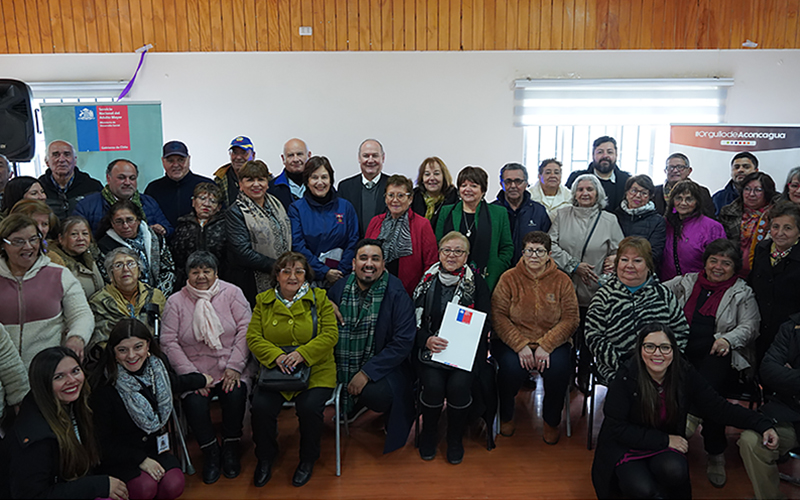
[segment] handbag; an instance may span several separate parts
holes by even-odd
[[[311,367],[304,363],[297,365],[292,373],[287,374],[283,372],[276,366],[272,368],[268,368],[261,363],[257,383],[259,388],[271,391],[278,391],[293,392],[302,391],[308,389]],[[312,323],[312,341],[317,333],[317,320],[316,297],[313,289],[311,289],[313,299],[311,307]],[[284,353],[289,353],[295,351],[298,346],[280,346]]]

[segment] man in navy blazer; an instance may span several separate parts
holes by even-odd
[[[339,380],[356,403],[349,418],[355,418],[363,408],[386,414],[387,419],[386,426],[387,433],[384,454],[400,448],[406,443],[413,420],[412,372],[408,361],[416,334],[414,306],[400,280],[386,271],[383,251],[378,240],[362,239],[356,246],[356,253],[353,263],[354,272],[346,279],[341,279],[329,290],[328,297],[338,309],[344,297],[363,301],[371,287],[383,280],[388,278],[374,329],[370,333],[374,347],[374,354],[350,380]],[[341,347],[347,341],[348,332],[364,319],[362,313],[350,318],[346,311],[342,311],[344,323],[340,326],[340,337],[335,352],[338,365],[343,354]]]
[[[372,218],[386,211],[385,193],[388,176],[382,173],[385,157],[385,153],[382,144],[374,139],[367,139],[360,144],[358,158],[361,174],[340,181],[338,188],[338,195],[352,204],[356,212],[359,222],[359,236],[363,237]]]

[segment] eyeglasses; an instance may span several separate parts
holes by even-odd
[[[649,197],[649,191],[645,190],[639,190],[634,188],[630,188],[628,192],[632,196],[637,197],[635,196],[644,197]]]
[[[16,248],[21,248],[28,244],[32,247],[35,247],[41,240],[40,236],[37,235],[32,237],[29,239],[16,238],[10,241],[7,239],[3,238],[4,242]]]
[[[522,186],[526,184],[528,182],[524,179],[505,179],[507,180],[503,180],[503,184],[509,186]]]
[[[439,250],[440,254],[442,254],[446,256],[453,256],[460,257],[466,254],[467,252],[466,250],[460,249],[443,248]]]
[[[123,262],[119,262],[115,263],[111,266],[113,270],[117,271],[122,270],[124,266],[130,270],[132,270],[138,268],[138,264],[136,261],[130,260],[132,261]]]
[[[305,269],[296,269],[284,268],[280,270],[280,272],[283,276],[288,277],[294,275],[297,277],[301,277],[305,276],[306,273]]]
[[[687,204],[691,204],[695,202],[695,198],[691,196],[685,196],[687,197],[680,196],[676,196],[674,199],[674,204],[676,205],[684,203]]]
[[[679,171],[681,172],[687,170],[689,167],[685,165],[668,165],[664,168],[666,172],[673,171]]]
[[[793,182],[789,184],[788,187],[790,190],[796,190],[800,189],[800,183],[796,182]]]
[[[522,251],[523,255],[527,257],[533,257],[534,255],[541,258],[547,255],[548,251],[544,248],[527,248]]]
[[[203,203],[208,203],[214,205],[218,204],[218,200],[214,197],[206,196],[202,195],[194,198],[194,199],[198,201],[202,204]]]
[[[752,188],[750,187],[745,187],[742,191],[746,194],[754,194],[759,195],[763,193],[764,192],[763,188],[759,187]]]
[[[410,195],[410,193],[388,193],[384,196],[389,200],[394,200],[396,199],[401,202],[406,200]]]
[[[670,344],[663,344],[657,345],[653,343],[643,343],[642,347],[644,351],[648,354],[654,354],[657,348],[662,354],[667,355],[671,353],[674,347]]]
[[[131,226],[138,221],[135,217],[128,217],[126,218],[118,218],[113,220],[113,224],[116,225],[121,226],[126,225]]]

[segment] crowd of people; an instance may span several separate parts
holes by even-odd
[[[666,181],[657,187],[648,175],[631,175],[618,167],[616,139],[604,135],[593,142],[591,164],[562,182],[562,165],[556,158],[542,161],[532,184],[526,166],[509,162],[499,170],[501,189],[492,203],[487,198],[489,173],[479,166],[465,166],[454,177],[441,157],[424,158],[415,179],[383,173],[385,151],[379,140],[367,139],[357,148],[360,173],[335,184],[334,168],[326,156],[312,156],[303,140],[293,138],[284,145],[280,175],[257,158],[252,140],[242,135],[229,142],[230,161],[209,178],[193,173],[186,144],[173,140],[162,146],[164,175],[139,192],[137,164],[120,157],[107,165],[105,186],[78,169],[75,147],[60,139],[48,145],[44,175],[7,179],[8,161],[0,155],[3,182],[0,229],[0,407],[5,435],[0,444],[0,497],[178,498],[185,484],[166,431],[175,410],[181,410],[203,454],[202,479],[208,484],[240,475],[243,427],[249,397],[256,459],[253,485],[265,486],[278,456],[278,415],[285,402],[294,402],[301,439],[293,486],[306,485],[320,456],[324,410],[338,383],[343,391],[342,418],[352,421],[368,410],[384,415],[387,454],[405,445],[413,422],[420,417],[419,454],[427,462],[437,457],[441,413],[446,413],[446,461],[456,465],[464,460],[463,434],[470,419],[499,417],[502,437],[515,434],[515,399],[523,384],[539,373],[544,385],[542,441],[558,444],[565,397],[571,385],[587,393],[589,376],[609,387],[591,476],[598,497],[683,498],[691,495],[686,441],[701,424],[709,480],[716,488],[725,486],[726,424],[744,429],[737,445],[758,499],[779,497],[777,464],[781,454],[799,444],[794,425],[800,419],[797,333],[800,323],[800,167],[791,170],[781,193],[752,152],[737,153],[731,161],[731,181],[715,195],[691,179],[690,158],[675,152],[665,160]],[[451,342],[464,342],[450,315],[455,306],[462,324],[483,317],[471,363],[456,366],[438,361]],[[730,403],[721,395],[742,381],[762,386],[768,401],[758,413]],[[212,397],[221,402],[222,436],[215,431],[209,407]]]

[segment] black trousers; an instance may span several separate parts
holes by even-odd
[[[678,452],[668,451],[651,457],[627,462],[616,467],[615,472],[618,479],[624,498],[641,499],[670,498],[685,499],[691,498],[691,486],[687,459]]]
[[[734,375],[731,365],[730,351],[726,356],[719,356],[708,354],[700,358],[689,358],[690,361],[716,392],[721,393],[730,377]],[[702,433],[704,441],[704,447],[707,453],[712,454],[720,454],[724,452],[727,446],[727,438],[725,434],[725,425],[717,422],[707,416],[703,416]]]
[[[280,392],[264,390],[256,387],[253,393],[251,403],[251,423],[256,457],[260,460],[265,460],[272,463],[278,455],[277,427],[277,418],[283,404],[286,400]],[[320,457],[320,445],[323,422],[323,414],[326,402],[331,398],[334,389],[318,387],[303,391],[294,398],[295,410],[299,420],[300,438],[300,461],[313,463]]]
[[[365,406],[369,409],[378,413],[383,413],[388,412],[392,404],[392,390],[386,376],[378,381],[369,381],[362,390],[357,399],[356,407],[361,407]],[[346,391],[346,387],[343,389]]]
[[[417,367],[418,375],[422,385],[421,401],[423,405],[434,408],[442,407],[446,397],[449,406],[464,408],[470,405],[473,374],[465,370],[440,368],[420,363]]]
[[[210,403],[213,396],[218,396],[222,411],[222,433],[223,439],[232,439],[241,438],[248,390],[246,384],[243,380],[240,387],[235,387],[230,393],[225,393],[220,384],[211,389],[208,396],[203,396],[193,392],[183,399],[183,406],[186,418],[197,440],[198,444],[202,447],[216,441],[216,436],[210,414]]]
[[[555,427],[560,424],[562,410],[569,381],[573,373],[570,344],[565,343],[554,350],[550,355],[550,368],[539,371],[544,381],[544,392],[542,412],[543,420],[549,425]],[[498,389],[500,400],[500,415],[501,421],[509,421],[513,419],[515,407],[515,398],[525,380],[529,378],[529,371],[521,367],[519,355],[515,352],[502,341],[496,340],[492,342],[492,354],[499,362]]]

